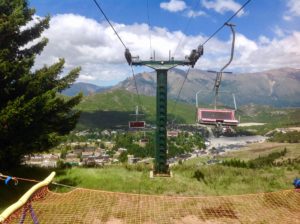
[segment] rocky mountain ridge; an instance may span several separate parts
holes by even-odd
[[[233,106],[233,99],[232,94],[235,95],[238,106],[250,104],[269,105],[277,107],[300,107],[300,69],[286,68],[277,69],[253,73],[243,73],[223,74],[219,97],[219,103],[228,106]],[[214,95],[213,88],[216,74],[196,69],[191,69],[185,82],[179,100],[190,103],[195,103],[195,96],[198,91],[199,104],[212,104],[214,100]],[[136,79],[139,93],[148,96],[155,96],[156,92],[156,76],[155,72],[147,73],[136,74]],[[175,69],[171,69],[168,74],[168,98],[175,99],[185,78],[186,71]],[[133,78],[130,77],[110,88],[96,88],[95,93],[108,90],[117,90],[115,89],[126,90],[135,93],[136,91]]]

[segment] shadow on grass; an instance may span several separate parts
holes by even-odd
[[[91,128],[111,128],[116,126],[121,125],[127,126],[130,119],[134,119],[129,115],[133,113],[132,112],[124,111],[97,111],[93,112],[82,112],[80,116],[78,127]]]
[[[130,115],[134,113],[131,111],[95,111],[93,112],[81,112],[80,118],[77,127],[80,128],[111,128],[121,126],[127,127],[130,120],[134,120],[134,116]],[[172,114],[168,114],[168,120],[171,121],[175,120],[175,123],[186,123],[186,120],[182,117],[177,115],[175,116]],[[145,123],[150,123],[154,124],[155,122],[155,115],[153,118],[151,114],[144,114],[146,115],[142,118],[147,122]]]
[[[73,186],[75,187],[79,185],[82,182],[76,177],[66,177],[64,178],[59,180],[55,182],[58,185],[54,184],[49,185],[50,192],[51,191],[64,193],[62,192],[68,192],[74,190]],[[66,187],[68,186],[72,186],[70,187]],[[67,186],[63,186],[64,185],[65,185]],[[61,175],[63,175],[62,173]]]

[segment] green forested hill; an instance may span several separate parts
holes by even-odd
[[[82,111],[82,112],[78,126],[78,128],[107,128],[122,125],[128,125],[128,121],[135,119],[134,116],[129,116],[135,112],[135,106],[138,105],[138,98],[136,94],[123,90],[113,90],[84,97],[81,103],[76,108]],[[275,108],[268,106],[260,106],[252,104],[250,105],[244,106],[238,109],[236,116],[237,120],[240,116],[241,122],[260,122],[272,124],[272,126],[290,124],[300,124],[300,108]],[[177,105],[175,110],[173,110],[175,102],[174,100],[168,100],[168,108],[169,120],[176,118],[176,123],[194,123],[196,110],[194,105],[180,102]],[[144,114],[141,119],[145,120],[150,124],[155,124],[155,118],[156,106],[155,97],[140,95],[140,99],[141,105],[140,112]],[[203,107],[207,107],[207,105],[200,105]]]
[[[138,99],[137,95],[124,90],[114,90],[85,97],[76,108],[82,111],[81,117],[78,126],[80,128],[96,128],[111,127],[121,125],[127,125],[129,120],[135,119],[135,117],[129,115],[135,113],[135,108],[138,103]],[[174,111],[173,109],[175,101],[169,99],[168,104],[169,119],[176,117],[176,121],[180,123],[193,123],[195,120],[195,106],[190,104],[182,103],[177,103],[176,109]],[[141,116],[141,119],[146,120],[148,123],[155,124],[155,116],[156,106],[155,97],[140,95],[140,101],[141,103],[140,112],[146,116]]]

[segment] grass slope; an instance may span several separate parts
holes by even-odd
[[[273,123],[282,125],[287,124],[300,124],[300,108],[275,108],[268,106],[263,106],[255,105],[251,104],[251,105],[244,106],[240,108],[239,107],[238,114],[241,115],[241,121],[244,122],[256,122],[269,123],[269,124]]]
[[[288,149],[287,153],[284,157],[284,159],[293,158],[300,158],[300,144],[279,143],[276,143],[267,142],[263,143],[258,143],[252,144],[241,149],[242,150],[228,152],[224,157],[227,158],[238,158],[245,161],[249,160],[254,159],[260,156],[265,156],[273,152],[278,152],[282,150],[282,149],[286,147]]]
[[[137,95],[123,90],[116,90],[85,97],[76,109],[82,110],[82,113],[78,127],[83,128],[111,127],[119,125],[128,125],[128,121],[135,119],[131,114],[135,113],[135,108],[139,101]],[[181,123],[193,123],[195,119],[195,106],[188,104],[179,102],[176,106],[175,110],[173,109],[175,104],[174,100],[168,100],[168,109],[170,118],[176,117],[176,120]],[[140,113],[144,114],[141,119],[145,120],[149,123],[155,123],[156,104],[155,97],[139,95],[141,104]]]
[[[223,166],[218,164],[214,165],[202,165],[208,158],[199,157],[186,161],[181,165],[172,166],[173,178],[149,178],[149,167],[138,165],[129,165],[109,166],[102,168],[76,168],[61,170],[57,170],[56,182],[79,187],[111,191],[137,193],[150,194],[179,195],[231,195],[273,191],[293,188],[292,182],[295,177],[300,176],[300,164],[286,165],[278,167],[270,166],[255,169],[231,167]],[[300,157],[299,152],[300,144],[283,144],[265,143],[260,146],[255,144],[238,152],[232,152],[222,157],[222,159],[227,158],[252,159],[272,153],[287,148],[287,153],[281,160],[291,159]],[[5,208],[14,201],[18,199],[30,185],[25,185],[21,181],[20,186],[16,187],[8,186],[1,184],[0,197],[0,210]],[[37,179],[43,179],[50,170],[31,168],[20,168],[12,172],[15,176],[19,176]],[[200,171],[203,175],[202,179],[198,180],[194,177],[196,171]],[[51,185],[53,191],[68,191],[71,189],[65,188],[55,188]]]
[[[278,167],[272,166],[256,169],[229,167],[223,166],[218,164],[214,165],[203,165],[203,161],[207,161],[208,158],[200,157],[185,161],[182,165],[172,166],[173,178],[159,178],[149,179],[149,167],[144,167],[140,165],[125,165],[106,167],[103,169],[86,169],[78,168],[65,170],[57,175],[56,180],[60,182],[88,188],[135,193],[176,195],[224,195],[243,194],[261,192],[266,192],[293,188],[292,183],[293,179],[300,175],[300,164],[286,165]],[[252,159],[267,155],[273,152],[277,152],[286,148],[288,153],[279,160],[300,158],[299,150],[300,144],[285,144],[263,143],[260,148],[259,144],[254,144],[242,150],[226,154],[222,159],[232,158],[245,159],[250,158]],[[205,177],[199,181],[194,176],[196,170],[200,170]]]

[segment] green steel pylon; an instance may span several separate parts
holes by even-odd
[[[149,60],[151,61],[132,60],[132,56],[128,49],[126,49],[125,54],[126,59],[129,65],[140,66],[146,66],[154,69],[157,73],[157,78],[156,101],[156,144],[155,153],[156,157],[155,159],[154,174],[158,174],[169,175],[169,168],[167,162],[167,76],[168,70],[177,66],[180,65],[184,66],[185,65],[194,67],[195,64],[199,58],[203,53],[203,47],[199,46],[197,50],[193,50],[190,55],[185,60],[179,61],[175,60],[161,61]]]

